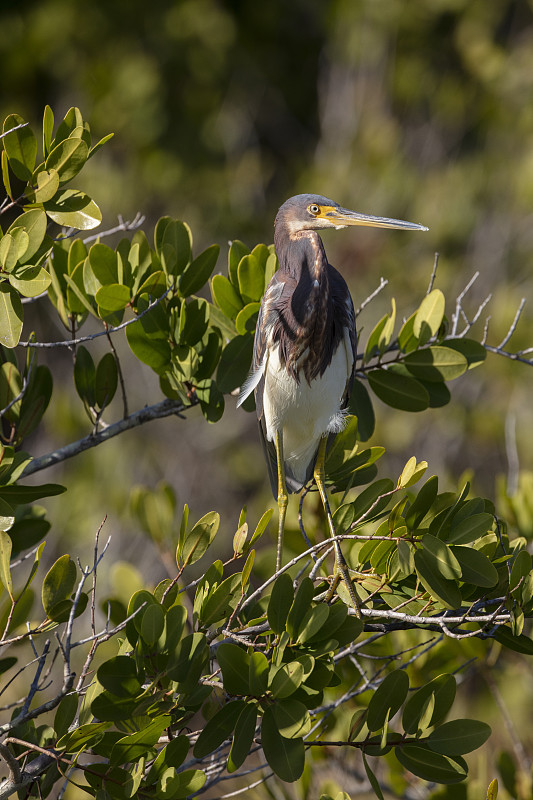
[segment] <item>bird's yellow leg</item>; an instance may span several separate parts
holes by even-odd
[[[288,501],[288,495],[285,477],[283,445],[283,435],[281,431],[277,431],[275,440],[277,460],[278,486],[278,497],[277,497],[279,517],[278,528],[278,536],[276,560],[276,573],[281,568],[284,530],[285,520]]]
[[[329,601],[332,597],[339,581],[343,579],[348,591],[356,616],[361,619],[359,602],[349,575],[348,567],[341,550],[340,544],[336,537],[336,533],[325,487],[324,479],[325,477],[325,462],[327,438],[326,436],[321,439],[318,450],[314,471],[314,477],[322,502],[327,518],[330,536],[334,541],[335,559],[334,572],[332,584],[326,599]]]

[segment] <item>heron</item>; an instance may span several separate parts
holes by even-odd
[[[368,226],[407,230],[428,230],[425,226],[401,220],[364,214],[343,208],[333,200],[314,194],[299,194],[289,199],[280,207],[275,220],[274,241],[279,267],[266,288],[259,311],[255,335],[251,371],[240,392],[238,406],[254,391],[261,436],[273,493],[278,505],[278,537],[276,559],[276,572],[281,568],[284,530],[289,493],[299,492],[313,477],[320,496],[335,554],[333,579],[328,596],[332,597],[339,580],[344,580],[356,612],[360,616],[358,603],[336,533],[325,486],[325,460],[328,440],[344,428],[355,373],[357,348],[356,319],[353,301],[345,279],[328,261],[319,231],[354,226]]]

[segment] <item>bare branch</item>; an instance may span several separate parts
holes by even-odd
[[[5,744],[0,744],[0,755],[3,757],[7,764],[10,771],[9,780],[16,785],[19,785],[21,781],[21,771],[17,760]]]
[[[521,314],[526,302],[526,298],[522,298],[518,309],[516,313],[513,321],[507,333],[504,338],[500,344],[496,349],[499,351],[503,349],[515,331],[519,321]]]
[[[434,262],[432,272],[430,278],[429,284],[426,292],[426,296],[429,295],[433,288],[436,276],[437,268],[438,267],[439,253],[435,252]]]
[[[11,133],[23,128],[27,127],[29,124],[28,122],[24,122],[2,133],[0,133],[0,140]]]
[[[161,296],[150,302],[146,309],[145,309],[134,317],[115,327],[107,328],[104,330],[86,336],[55,342],[20,341],[17,346],[25,347],[47,349],[51,349],[59,347],[66,347],[70,348],[79,344],[93,340],[102,336],[108,336],[117,332],[125,328],[139,320],[166,297],[171,290],[170,286]]]
[[[355,312],[356,319],[362,311],[388,284],[388,280],[381,277],[379,286],[363,301]]]
[[[138,211],[133,220],[129,221],[129,220],[124,221],[121,215],[118,215],[119,224],[113,228],[94,234],[83,239],[83,242],[86,244],[114,234],[120,232],[134,231],[140,228],[146,219],[145,215]]]
[[[462,312],[462,301],[465,296],[479,276],[479,271],[476,271],[470,280],[462,291],[457,297],[456,302],[456,308],[455,312],[452,317],[453,321],[452,330],[452,337],[455,337],[457,334],[457,329],[460,316]]]
[[[186,406],[181,401],[166,399],[158,403],[141,409],[95,433],[90,434],[57,450],[32,460],[23,471],[21,477],[24,478],[39,471],[66,460],[106,441],[125,431],[137,427],[153,420],[181,414],[196,404],[196,400],[192,399],[190,404]]]

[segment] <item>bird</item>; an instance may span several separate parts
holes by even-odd
[[[356,318],[353,301],[346,282],[338,270],[329,264],[319,231],[327,229],[338,230],[350,226],[368,226],[408,230],[428,230],[425,226],[401,220],[364,214],[341,207],[337,202],[318,194],[299,194],[289,199],[279,208],[274,224],[274,244],[279,267],[266,288],[259,310],[255,334],[251,372],[241,388],[237,403],[239,407],[254,391],[260,432],[273,493],[278,505],[278,538],[276,558],[276,573],[281,567],[285,520],[289,494],[299,492],[313,477],[318,489],[327,519],[329,535],[334,542],[335,564],[332,584],[328,596],[332,597],[339,580],[344,580],[357,615],[360,616],[359,607],[335,530],[325,486],[325,460],[328,440],[343,429],[346,423],[347,409],[355,375],[357,350]]]

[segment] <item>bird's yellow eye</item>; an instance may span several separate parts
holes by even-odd
[[[315,204],[311,204],[308,208],[308,210],[311,214],[316,216],[319,212],[320,210],[319,206]]]

